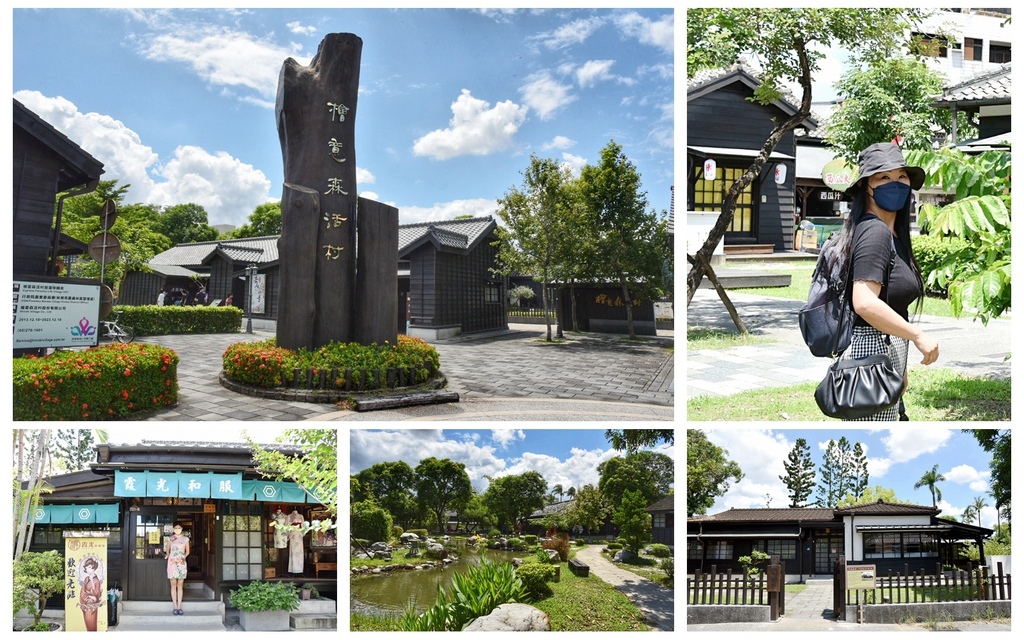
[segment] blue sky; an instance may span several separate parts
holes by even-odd
[[[750,430],[744,429],[706,429],[709,440],[728,451],[728,457],[739,464],[745,475],[742,481],[732,484],[726,496],[719,498],[708,514],[735,508],[766,507],[766,496],[771,496],[771,507],[786,507],[789,503],[786,488],[778,476],[786,474],[782,465],[798,437],[807,440],[816,468],[820,465],[828,441],[846,436],[851,443],[863,442],[868,459],[869,485],[895,489],[897,498],[922,505],[931,505],[931,495],[926,487],[915,490],[913,485],[935,465],[946,480],[937,485],[942,495],[938,505],[944,515],[953,515],[959,520],[964,510],[978,496],[984,497],[990,507],[982,509],[982,525],[990,528],[996,524],[994,501],[989,495],[990,457],[977,443],[973,436],[954,429],[928,427],[916,429],[907,428],[891,429]]]
[[[547,481],[549,490],[555,485],[582,487],[587,484],[598,485],[597,465],[606,460],[623,454],[612,449],[604,435],[605,429],[499,429],[455,430],[421,429],[374,430],[352,429],[349,435],[351,475],[380,462],[403,460],[414,468],[421,460],[432,456],[441,459],[448,458],[465,464],[474,488],[482,493],[490,483],[483,476],[498,477],[537,470]],[[674,447],[661,444],[652,449],[674,458]]]
[[[674,167],[674,13],[672,9],[339,9],[323,8],[271,9],[14,9],[13,14],[13,96],[105,164],[105,178],[133,185],[125,201],[168,205],[195,201],[207,210],[211,224],[242,224],[258,203],[281,199],[283,166],[274,113],[278,75],[285,58],[308,64],[326,33],[351,32],[363,39],[355,135],[359,194],[398,207],[402,223],[494,213],[497,199],[520,183],[532,155],[559,160],[575,169],[600,162],[600,150],[613,138],[639,170],[651,209],[668,211]]]

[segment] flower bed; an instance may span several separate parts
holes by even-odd
[[[114,343],[81,351],[61,351],[45,357],[27,356],[13,360],[14,420],[100,420],[116,418],[175,404],[178,398],[177,367],[180,357],[172,350],[155,345]]]
[[[233,381],[256,387],[270,389],[284,387],[327,390],[366,391],[410,386],[426,382],[439,368],[439,358],[435,349],[422,340],[400,335],[396,345],[361,345],[357,343],[332,343],[314,351],[303,349],[293,351],[276,346],[274,339],[258,342],[233,344],[224,352],[223,367],[225,376]]]

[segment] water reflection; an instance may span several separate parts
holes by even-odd
[[[442,568],[419,570],[396,570],[385,575],[351,578],[350,611],[370,615],[401,615],[411,601],[418,613],[425,611],[436,602],[438,584],[447,589],[455,572],[462,573],[469,567],[480,563],[484,557],[491,562],[510,562],[513,557],[524,557],[529,553],[486,549],[468,545],[460,538],[445,545],[460,558]]]

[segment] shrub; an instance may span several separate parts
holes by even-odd
[[[293,356],[291,351],[276,347],[271,340],[252,343],[237,343],[228,347],[222,358],[224,371],[227,376],[239,382],[265,388],[278,387],[291,381],[293,377]]]
[[[526,549],[528,545],[522,539],[518,538],[509,538],[508,541],[508,545],[512,550],[517,551],[521,551]]]
[[[230,600],[232,605],[239,610],[248,612],[267,611],[289,611],[297,609],[299,604],[299,592],[295,585],[289,582],[274,582],[254,581],[230,592]]]
[[[527,545],[532,546],[537,544],[538,536],[530,534],[523,535],[523,539]]]
[[[651,545],[652,555],[658,558],[664,558],[671,557],[671,549],[666,545],[658,543]]]
[[[502,537],[502,532],[497,529],[491,529],[487,536],[488,539],[496,539]]]
[[[387,541],[392,529],[392,515],[371,501],[357,502],[351,505],[350,524],[351,534],[360,538],[364,537],[374,542]]]
[[[157,345],[113,343],[80,351],[62,351],[43,357],[27,356],[13,360],[14,420],[100,420],[120,417],[176,403],[178,398],[177,369],[179,358],[174,351]]]
[[[522,582],[530,601],[537,601],[553,595],[552,589],[547,583],[554,579],[555,569],[552,565],[529,562],[523,564],[515,569],[516,574]]]
[[[391,539],[400,539],[404,532],[403,528],[397,525],[392,525]]]
[[[236,333],[241,330],[242,310],[236,307],[178,306],[141,305],[143,306],[116,306],[113,310],[123,312],[120,323],[133,329],[137,336],[180,334]]]
[[[660,561],[660,567],[667,575],[670,580],[674,580],[674,560],[671,556]]]
[[[63,558],[56,550],[44,552],[24,552],[13,563],[13,580],[14,614],[24,607],[35,621],[29,626],[37,630],[49,630],[49,625],[40,621],[49,597],[64,592],[64,577]]]
[[[568,561],[570,548],[568,538],[562,534],[543,543],[543,549],[552,549],[558,552],[559,559],[564,562]]]
[[[427,529],[410,529],[406,532],[416,534],[421,540],[428,538],[429,534]]]
[[[575,541],[575,545],[581,547],[586,545],[586,540],[583,538],[577,538]]]
[[[933,279],[929,282],[929,274],[943,265],[956,254],[961,254],[964,258],[956,262],[956,266],[947,275],[946,281],[951,279],[954,274],[970,273],[978,270],[967,251],[969,244],[962,239],[954,236],[941,237],[929,235],[919,235],[912,238],[913,251],[926,283],[927,290],[945,297],[948,293],[948,286],[943,286]]]
[[[606,545],[607,549],[612,551],[622,549],[623,545],[621,543],[615,542],[611,542]]]
[[[461,631],[464,626],[476,618],[487,615],[499,605],[510,602],[524,602],[529,595],[510,563],[497,564],[484,560],[479,565],[471,567],[463,574],[455,573],[447,593],[439,584],[437,600],[434,605],[421,615],[417,615],[411,604],[399,622],[403,631]]]

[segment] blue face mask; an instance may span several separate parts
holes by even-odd
[[[891,212],[898,212],[904,207],[911,192],[911,187],[901,182],[895,181],[878,186],[874,189],[872,195],[877,206],[886,211]]]

